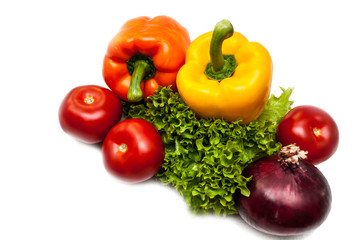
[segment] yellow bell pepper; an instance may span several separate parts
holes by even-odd
[[[233,31],[233,25],[227,20],[223,20],[216,24],[214,31],[206,33],[200,36],[191,43],[186,54],[186,62],[178,72],[176,82],[178,91],[185,102],[199,117],[206,118],[223,118],[231,122],[242,118],[242,123],[247,124],[255,119],[263,112],[270,94],[272,78],[272,60],[267,50],[260,44],[256,42],[249,42],[242,34]]]

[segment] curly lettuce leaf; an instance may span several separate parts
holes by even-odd
[[[186,105],[177,92],[173,92],[169,87],[161,87],[155,94],[139,104],[124,103],[124,111],[127,118],[141,118],[150,122],[157,128],[161,135],[165,146],[165,158],[162,167],[156,176],[162,183],[173,186],[184,198],[187,203],[195,213],[207,213],[212,211],[216,214],[237,214],[233,197],[236,190],[247,196],[251,195],[246,184],[251,180],[242,175],[242,170],[250,163],[260,158],[277,153],[282,146],[276,139],[276,131],[278,123],[290,109],[292,103],[289,99],[293,89],[282,89],[283,92],[280,97],[271,96],[263,113],[259,118],[247,125],[242,124],[240,120],[230,123],[222,119],[198,119],[195,113]]]

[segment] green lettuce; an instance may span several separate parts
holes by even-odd
[[[283,89],[280,97],[271,96],[264,111],[260,117],[247,125],[242,124],[241,120],[230,123],[222,119],[199,119],[196,115],[184,102],[178,93],[173,91],[168,87],[160,87],[154,95],[136,105],[123,102],[124,111],[127,118],[140,118],[149,121],[157,128],[161,135],[165,146],[165,158],[162,167],[156,176],[162,183],[173,186],[184,198],[187,203],[195,213],[207,213],[212,212],[225,215],[237,213],[233,197],[235,192],[239,191],[246,196],[251,195],[246,184],[251,180],[242,175],[242,170],[250,163],[260,158],[275,154],[280,150],[281,145],[276,138],[276,131],[278,123],[291,108],[292,103],[289,99],[293,89]]]

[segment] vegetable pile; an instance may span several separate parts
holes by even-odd
[[[331,207],[331,189],[322,173],[314,166],[329,159],[337,150],[339,135],[336,123],[328,113],[314,106],[300,106],[293,108],[290,98],[293,88],[281,88],[282,92],[278,97],[270,93],[271,88],[273,64],[269,53],[260,43],[248,41],[241,33],[234,32],[232,24],[226,19],[216,24],[214,31],[203,34],[191,42],[187,30],[176,21],[168,16],[158,16],[154,18],[142,17],[128,20],[110,42],[103,63],[103,79],[110,89],[94,85],[87,85],[74,88],[66,95],[59,108],[59,122],[63,130],[80,141],[90,144],[101,143],[104,165],[110,174],[129,183],[138,183],[154,177],[164,184],[174,187],[196,214],[214,213],[218,215],[239,214],[241,218],[255,228],[266,233],[285,236],[305,233],[318,227],[326,219]]]
[[[155,94],[139,104],[133,105],[124,102],[125,113],[127,118],[142,118],[152,123],[159,131],[165,145],[165,158],[161,169],[157,175],[163,183],[173,185],[182,195],[195,212],[204,212],[212,209],[215,213],[232,214],[237,213],[234,203],[233,195],[238,188],[244,195],[249,196],[250,193],[246,185],[251,179],[243,177],[242,172],[245,166],[253,161],[262,157],[277,154],[282,146],[276,139],[277,124],[288,111],[292,103],[289,99],[293,89],[284,89],[280,97],[271,96],[263,113],[259,118],[248,125],[244,125],[239,121],[229,123],[223,119],[198,119],[193,111],[184,103],[179,94],[171,91],[169,87],[159,89]]]

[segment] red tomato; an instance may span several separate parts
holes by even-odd
[[[164,159],[164,149],[163,142],[159,133],[153,125],[147,121],[142,119],[128,119],[119,123],[112,128],[104,140],[102,148],[102,152],[105,166],[109,172],[123,180],[132,183],[142,182],[154,176],[160,169]]]
[[[328,113],[321,109],[313,106],[298,106],[289,111],[281,121],[278,127],[277,134],[278,141],[285,145],[294,143],[300,147],[303,150],[308,152],[306,161],[316,165],[330,158],[335,152],[338,146],[339,140],[339,133],[338,128],[333,118]]]
[[[91,144],[102,142],[109,130],[121,119],[122,113],[122,107],[120,99],[110,90],[99,86],[91,85],[86,85],[72,89],[66,96],[62,102],[59,109],[59,119],[62,129],[67,133],[78,139],[80,141]]]

